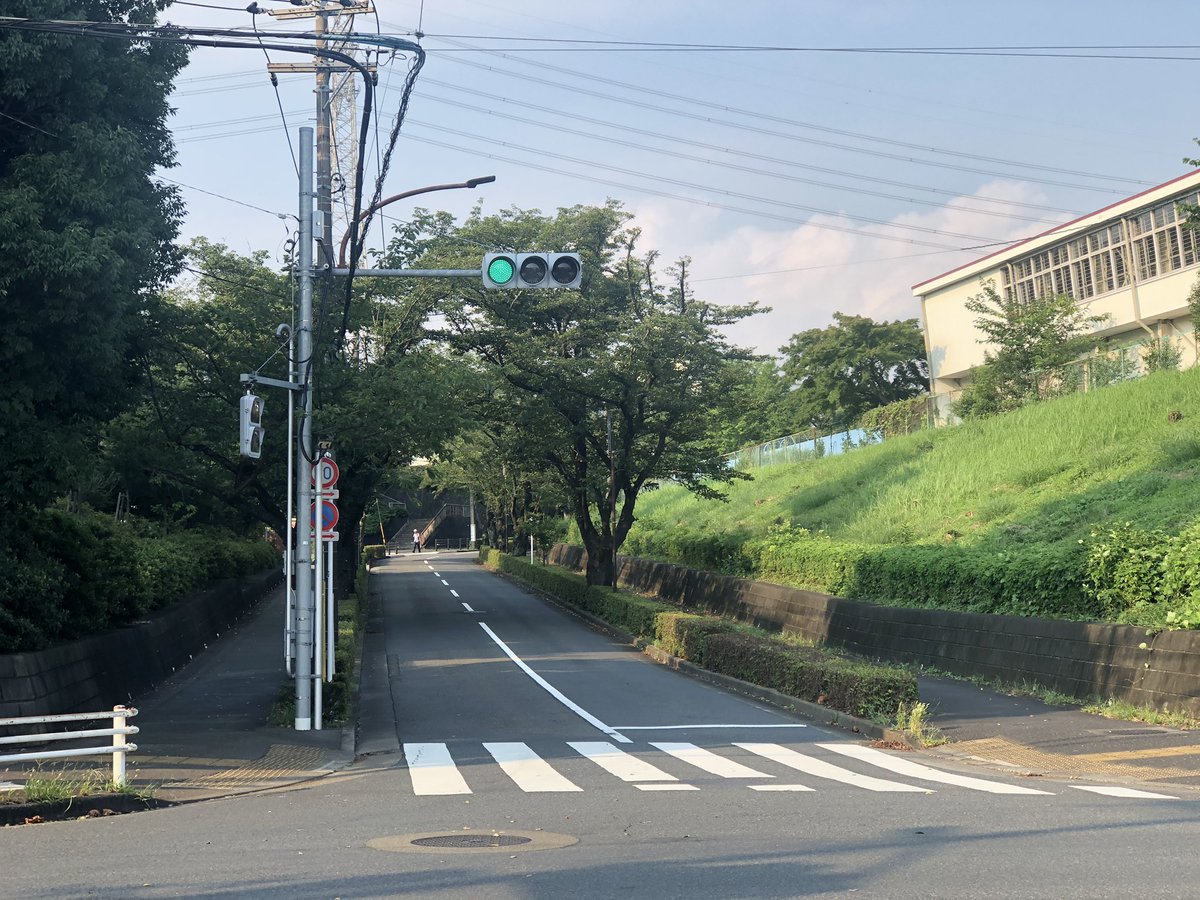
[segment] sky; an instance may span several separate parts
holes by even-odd
[[[1001,6],[946,0],[775,0],[578,3],[567,0],[375,0],[376,15],[357,16],[354,30],[419,39],[428,56],[413,90],[383,194],[495,174],[494,185],[421,196],[388,206],[384,228],[406,218],[416,204],[462,218],[480,201],[486,213],[514,207],[543,210],[619,200],[642,231],[640,250],[657,250],[663,267],[688,255],[696,298],[717,303],[759,302],[771,310],[730,327],[732,341],[774,354],[798,331],[828,326],[835,311],[886,320],[920,317],[911,285],[1185,173],[1197,137],[1195,76],[1200,44],[1183,47],[1200,26],[1200,7],[1175,2],[1131,5],[1123,0],[1008,0]],[[260,250],[281,261],[298,203],[293,153],[299,127],[313,124],[313,75],[280,74],[278,92],[270,83],[265,64],[301,58],[262,50],[196,49],[172,96],[179,165],[163,175],[181,184],[188,211],[181,238],[204,237],[242,254]],[[231,0],[172,4],[159,21],[212,27],[305,30],[313,25],[251,15]],[[376,178],[376,151],[396,116],[409,59],[380,62],[376,130],[367,149],[367,194]],[[645,44],[752,46],[759,50],[647,49]],[[375,225],[368,246],[382,246],[385,232]],[[1096,49],[992,51],[994,47]],[[283,0],[258,0],[262,8],[285,8]]]

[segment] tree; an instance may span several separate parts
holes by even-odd
[[[670,477],[705,497],[721,497],[717,486],[741,476],[723,465],[708,425],[709,415],[729,393],[729,360],[743,354],[726,344],[719,328],[754,312],[755,306],[723,308],[694,299],[686,274],[686,259],[678,262],[669,288],[654,283],[652,261],[635,253],[638,231],[627,227],[629,216],[611,200],[606,206],[562,208],[555,217],[518,209],[485,218],[476,212],[454,236],[458,242],[441,244],[422,261],[422,266],[478,264],[478,254],[467,261],[461,243],[569,250],[583,255],[584,277],[582,291],[486,291],[475,285],[460,286],[445,295],[446,341],[470,364],[490,379],[494,391],[490,430],[519,434],[525,457],[557,482],[588,552],[588,583],[612,585],[615,577],[614,558],[632,524],[639,493]]]
[[[172,291],[150,324],[141,362],[144,374],[139,404],[113,422],[106,444],[107,458],[140,511],[169,524],[224,524],[235,528],[260,521],[282,533],[287,527],[284,499],[287,495],[287,398],[282,390],[264,387],[266,436],[261,459],[242,459],[237,448],[237,405],[243,390],[239,374],[257,371],[273,379],[286,377],[286,347],[274,338],[277,324],[291,320],[290,277],[267,268],[263,252],[243,257],[201,239],[188,248],[194,271],[202,273],[193,285]],[[422,314],[404,310],[387,298],[364,295],[355,306],[354,336],[362,354],[332,354],[328,339],[340,322],[341,310],[328,306],[315,326],[318,345],[327,349],[315,355],[314,439],[331,443],[342,474],[338,484],[343,546],[356,547],[360,520],[380,481],[415,455],[432,453],[459,425],[452,398],[459,384],[458,370],[419,341]],[[340,553],[339,584],[352,584],[356,553]]]
[[[982,292],[966,300],[965,308],[978,315],[973,324],[986,336],[979,341],[996,349],[985,349],[985,363],[973,373],[973,379],[956,406],[956,412],[963,417],[992,414],[1017,408],[1033,400],[1041,399],[1054,390],[1057,377],[1055,369],[1076,358],[1087,349],[1092,340],[1085,330],[1104,322],[1107,317],[1088,314],[1069,294],[1044,295],[1025,302],[1000,296],[992,280],[982,282]]]
[[[6,465],[0,487],[0,512],[37,508],[88,477],[102,425],[126,405],[134,378],[140,325],[155,305],[156,293],[176,272],[177,253],[173,245],[183,207],[175,190],[152,179],[154,170],[174,165],[174,148],[166,125],[168,92],[187,55],[180,46],[2,30],[0,38],[0,224],[0,302],[5,307],[0,332],[0,439],[6,447]],[[133,0],[9,0],[5,14],[38,18],[149,22],[164,4]]]
[[[789,403],[794,429],[812,424],[822,428],[844,428],[854,423],[868,410],[921,394],[927,390],[928,376],[923,333],[916,319],[878,323],[867,317],[834,312],[834,324],[822,329],[811,329],[797,334],[780,350],[784,357],[781,371],[792,387]]]

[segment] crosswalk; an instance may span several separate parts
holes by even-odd
[[[585,791],[581,783],[615,783],[644,792],[665,791],[694,792],[733,783],[757,792],[811,792],[836,784],[879,793],[926,794],[951,789],[1015,796],[1054,796],[1054,791],[942,770],[907,757],[851,742],[824,742],[792,746],[776,743],[736,742],[718,747],[703,747],[687,742],[650,742],[641,747],[619,746],[606,741],[572,741],[550,748],[554,765],[525,742],[488,742],[454,747],[467,762],[460,770],[448,743],[404,743],[403,752],[414,796],[445,796],[473,794],[468,778],[492,784],[479,770],[481,756],[472,748],[481,746],[490,760],[517,790],[527,793],[564,793]],[[1175,800],[1175,796],[1121,786],[1070,784],[1062,788],[1115,798]]]

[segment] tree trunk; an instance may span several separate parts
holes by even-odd
[[[586,580],[589,585],[615,587],[616,571],[611,542],[607,540],[600,534],[595,534],[592,539],[585,538],[585,548],[587,552]]]

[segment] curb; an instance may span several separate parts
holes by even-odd
[[[613,626],[608,622],[522,580],[499,570],[488,568],[488,571],[515,584],[588,623],[595,628],[626,643],[658,663],[695,678],[709,682],[729,691],[741,694],[822,724],[846,730],[869,739],[901,744],[911,750],[918,750],[906,733],[874,722],[830,709],[822,705],[801,699],[733,677],[710,671],[685,660],[673,656],[640,638]]]

